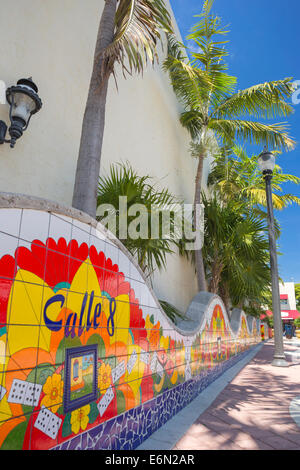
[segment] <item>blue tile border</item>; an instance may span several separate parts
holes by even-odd
[[[51,450],[134,450],[169,420],[177,414],[190,403],[206,388],[226,371],[250,353],[257,344],[222,363],[218,364],[214,367],[203,371],[197,376],[164,392],[153,399],[116,417],[53,448]]]

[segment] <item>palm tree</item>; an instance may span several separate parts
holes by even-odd
[[[164,70],[168,71],[173,88],[184,108],[180,118],[181,123],[189,132],[193,142],[194,156],[198,151],[198,166],[196,175],[195,186],[194,206],[201,203],[201,186],[203,166],[203,160],[210,150],[213,137],[222,144],[232,144],[237,139],[246,140],[250,143],[268,145],[280,149],[290,149],[294,147],[294,142],[287,133],[287,125],[283,123],[264,123],[250,118],[260,118],[267,119],[280,116],[288,116],[294,109],[285,101],[293,92],[293,85],[290,78],[256,85],[241,91],[235,91],[236,83],[236,78],[227,74],[227,67],[223,59],[228,55],[225,49],[225,43],[224,37],[228,32],[221,25],[220,19],[211,14],[213,0],[205,0],[203,10],[200,15],[200,22],[195,25],[187,39],[193,41],[198,51],[189,51],[191,59],[187,58],[184,52],[186,48],[170,36],[169,43],[169,52],[168,57],[164,63]],[[199,290],[206,290],[207,286],[204,271],[202,254],[201,250],[195,250],[195,256],[196,268]]]
[[[161,36],[161,31],[172,32],[170,15],[165,6],[163,0],[105,0],[99,27],[95,50],[93,67],[83,121],[82,130],[73,197],[73,206],[95,217],[96,213],[97,190],[105,121],[106,100],[109,80],[112,75],[116,78],[115,69],[115,63],[120,64],[124,75],[142,72],[147,61],[154,62],[157,58],[157,44]]]
[[[153,273],[156,269],[161,270],[166,269],[166,259],[168,254],[172,254],[178,248],[179,236],[174,216],[183,203],[176,198],[165,188],[157,188],[150,176],[139,176],[129,163],[111,165],[109,174],[99,178],[97,203],[98,207],[97,214],[100,214],[99,208],[103,205],[103,212],[96,218],[109,228],[114,228],[114,234],[124,245],[136,260],[145,275],[151,282]],[[161,307],[169,318],[175,323],[180,319],[184,319],[184,314],[177,308],[166,300],[159,300]],[[162,217],[156,218],[158,222],[158,233],[152,234],[153,226],[153,217],[164,210],[170,211],[170,232],[166,233]],[[136,220],[135,208],[142,207],[145,211],[146,217],[134,226],[138,232],[136,237],[130,237],[130,224]],[[126,219],[126,233],[121,233],[119,221]],[[126,212],[120,204],[120,197],[126,197]],[[143,222],[145,227],[140,227]],[[147,236],[142,236],[144,231]]]
[[[250,307],[254,310],[263,303],[265,294],[270,287],[271,279],[269,261],[269,248],[267,234],[267,226],[266,222],[257,217],[242,201],[230,200],[224,204],[214,192],[209,199],[203,192],[202,198],[205,209],[205,228],[203,252],[205,260],[207,277],[209,281],[209,291],[220,295],[228,310],[230,305],[241,308]]]
[[[243,215],[242,229],[243,225],[247,227],[249,220],[253,225],[253,219],[259,228],[260,224],[266,224],[268,213],[262,209],[266,206],[265,184],[257,166],[257,156],[253,155],[250,159],[243,147],[236,145],[232,148],[221,148],[219,154],[215,156],[214,166],[208,178],[208,193],[213,193],[213,200],[209,205],[206,201],[206,209],[210,211],[207,216],[211,224],[218,225],[218,232],[216,227],[215,232],[219,233],[228,219],[228,214],[234,214],[231,209],[237,208],[238,216]],[[257,259],[251,258],[251,254],[245,258],[245,266],[240,271],[244,279],[238,279],[235,273],[235,253],[233,253],[230,266],[225,266],[220,276],[222,280],[219,285],[220,293],[225,302],[230,298],[231,302],[235,305],[240,303],[240,299],[247,298],[247,302],[242,306],[248,314],[259,316],[264,313],[264,306],[268,306],[270,310],[272,301],[270,297],[271,291],[266,282],[269,277],[269,273],[264,274],[267,260],[264,253],[256,254]],[[275,208],[281,210],[293,203],[300,204],[300,199],[292,194],[284,194],[282,184],[286,182],[300,184],[300,178],[293,175],[285,174],[277,164],[273,173],[273,202]],[[209,267],[211,259],[217,259],[216,253],[209,253],[208,249],[212,249],[213,244],[211,240],[205,250],[205,260]],[[231,235],[227,234],[227,248],[231,244],[235,223],[231,221],[232,231]],[[252,283],[256,290],[248,291],[246,298],[245,292]],[[276,227],[278,237],[280,234],[280,230],[277,222]],[[220,240],[218,248],[222,251],[222,244]],[[208,276],[212,277],[212,273],[208,272]],[[225,220],[221,220],[221,213]],[[237,220],[234,215],[233,220]],[[216,279],[218,284],[220,279]]]
[[[227,201],[233,198],[242,200],[251,207],[258,209],[262,206],[267,207],[265,184],[257,165],[258,157],[257,155],[248,156],[246,151],[242,146],[234,145],[232,149],[222,148],[216,156],[215,154],[214,166],[208,178],[208,186],[213,187],[214,191],[218,192],[219,196],[223,201]],[[273,174],[272,182],[273,198],[273,205],[275,209],[281,210],[293,203],[300,205],[300,198],[290,193],[283,193],[282,184],[287,183],[300,184],[300,178],[290,174],[284,174],[279,165],[276,165]]]
[[[97,219],[109,228],[111,226],[115,236],[120,240],[132,255],[136,258],[137,262],[147,277],[151,277],[155,269],[161,270],[166,268],[166,258],[168,254],[174,253],[178,246],[179,234],[174,215],[181,208],[182,202],[170,193],[167,188],[160,189],[149,176],[139,176],[129,163],[111,165],[109,174],[99,177],[97,205]],[[170,215],[170,231],[168,231],[161,214],[165,209]],[[126,198],[126,209],[122,204],[121,196]],[[154,220],[157,221],[157,230],[154,230]],[[121,224],[125,218],[125,224],[121,228]],[[132,223],[135,233],[130,228]],[[103,209],[100,215],[101,204]],[[140,217],[142,212],[144,216]]]

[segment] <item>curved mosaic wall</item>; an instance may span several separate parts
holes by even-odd
[[[151,289],[146,285],[141,272],[123,246],[116,240],[109,239],[104,227],[97,227],[92,219],[74,210],[62,208],[44,201],[8,195],[0,197],[0,449],[134,449],[153,432],[193,399],[199,392],[235,361],[251,346],[261,341],[259,321],[249,319],[240,311],[231,327],[220,298],[210,294],[203,310],[198,316],[198,324],[190,331],[174,326],[163,313]]]

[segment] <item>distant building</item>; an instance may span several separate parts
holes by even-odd
[[[296,307],[295,286],[295,282],[286,282],[279,285],[280,291],[280,299],[281,317],[284,322],[293,321],[300,316],[300,312],[298,311]],[[267,316],[269,317],[273,315],[273,311],[267,310],[265,315],[260,316],[262,320]]]
[[[300,316],[300,312],[298,312],[296,307],[295,286],[295,282],[287,282],[280,285],[280,295],[281,313],[281,317],[283,321],[288,320],[294,320]]]

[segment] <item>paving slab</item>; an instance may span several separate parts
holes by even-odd
[[[210,407],[219,394],[223,390],[229,385],[232,380],[256,354],[261,349],[264,344],[260,344],[251,349],[247,355],[218,378],[199,394],[198,397],[176,415],[157,431],[151,435],[148,439],[141,444],[136,450],[170,450],[175,446],[178,441],[189,429],[197,419],[206,409]]]
[[[245,358],[228,370],[199,395],[195,400],[155,433],[137,449],[166,450],[294,450],[300,450],[300,363],[294,362],[292,354],[286,354],[289,367],[275,367],[271,365],[274,353],[274,343],[272,339],[254,348],[249,353]],[[285,353],[294,351],[300,345],[300,341],[288,341],[284,340]]]
[[[198,450],[225,450],[300,450],[300,364],[295,364],[290,355],[286,355],[290,366],[282,368],[271,366],[274,353],[274,342],[269,340],[255,356],[220,394],[210,407],[198,417],[197,422],[201,423],[208,429],[207,436],[203,433],[198,438]],[[229,443],[227,447],[219,444],[218,438],[214,440],[214,446],[210,441],[209,448],[207,444],[209,433],[209,429],[213,429],[216,433],[227,437]],[[190,430],[177,443],[172,449],[188,450]],[[291,351],[295,344],[285,344],[285,352]],[[221,421],[227,423],[227,427],[222,425]],[[192,446],[196,448],[194,440]]]

